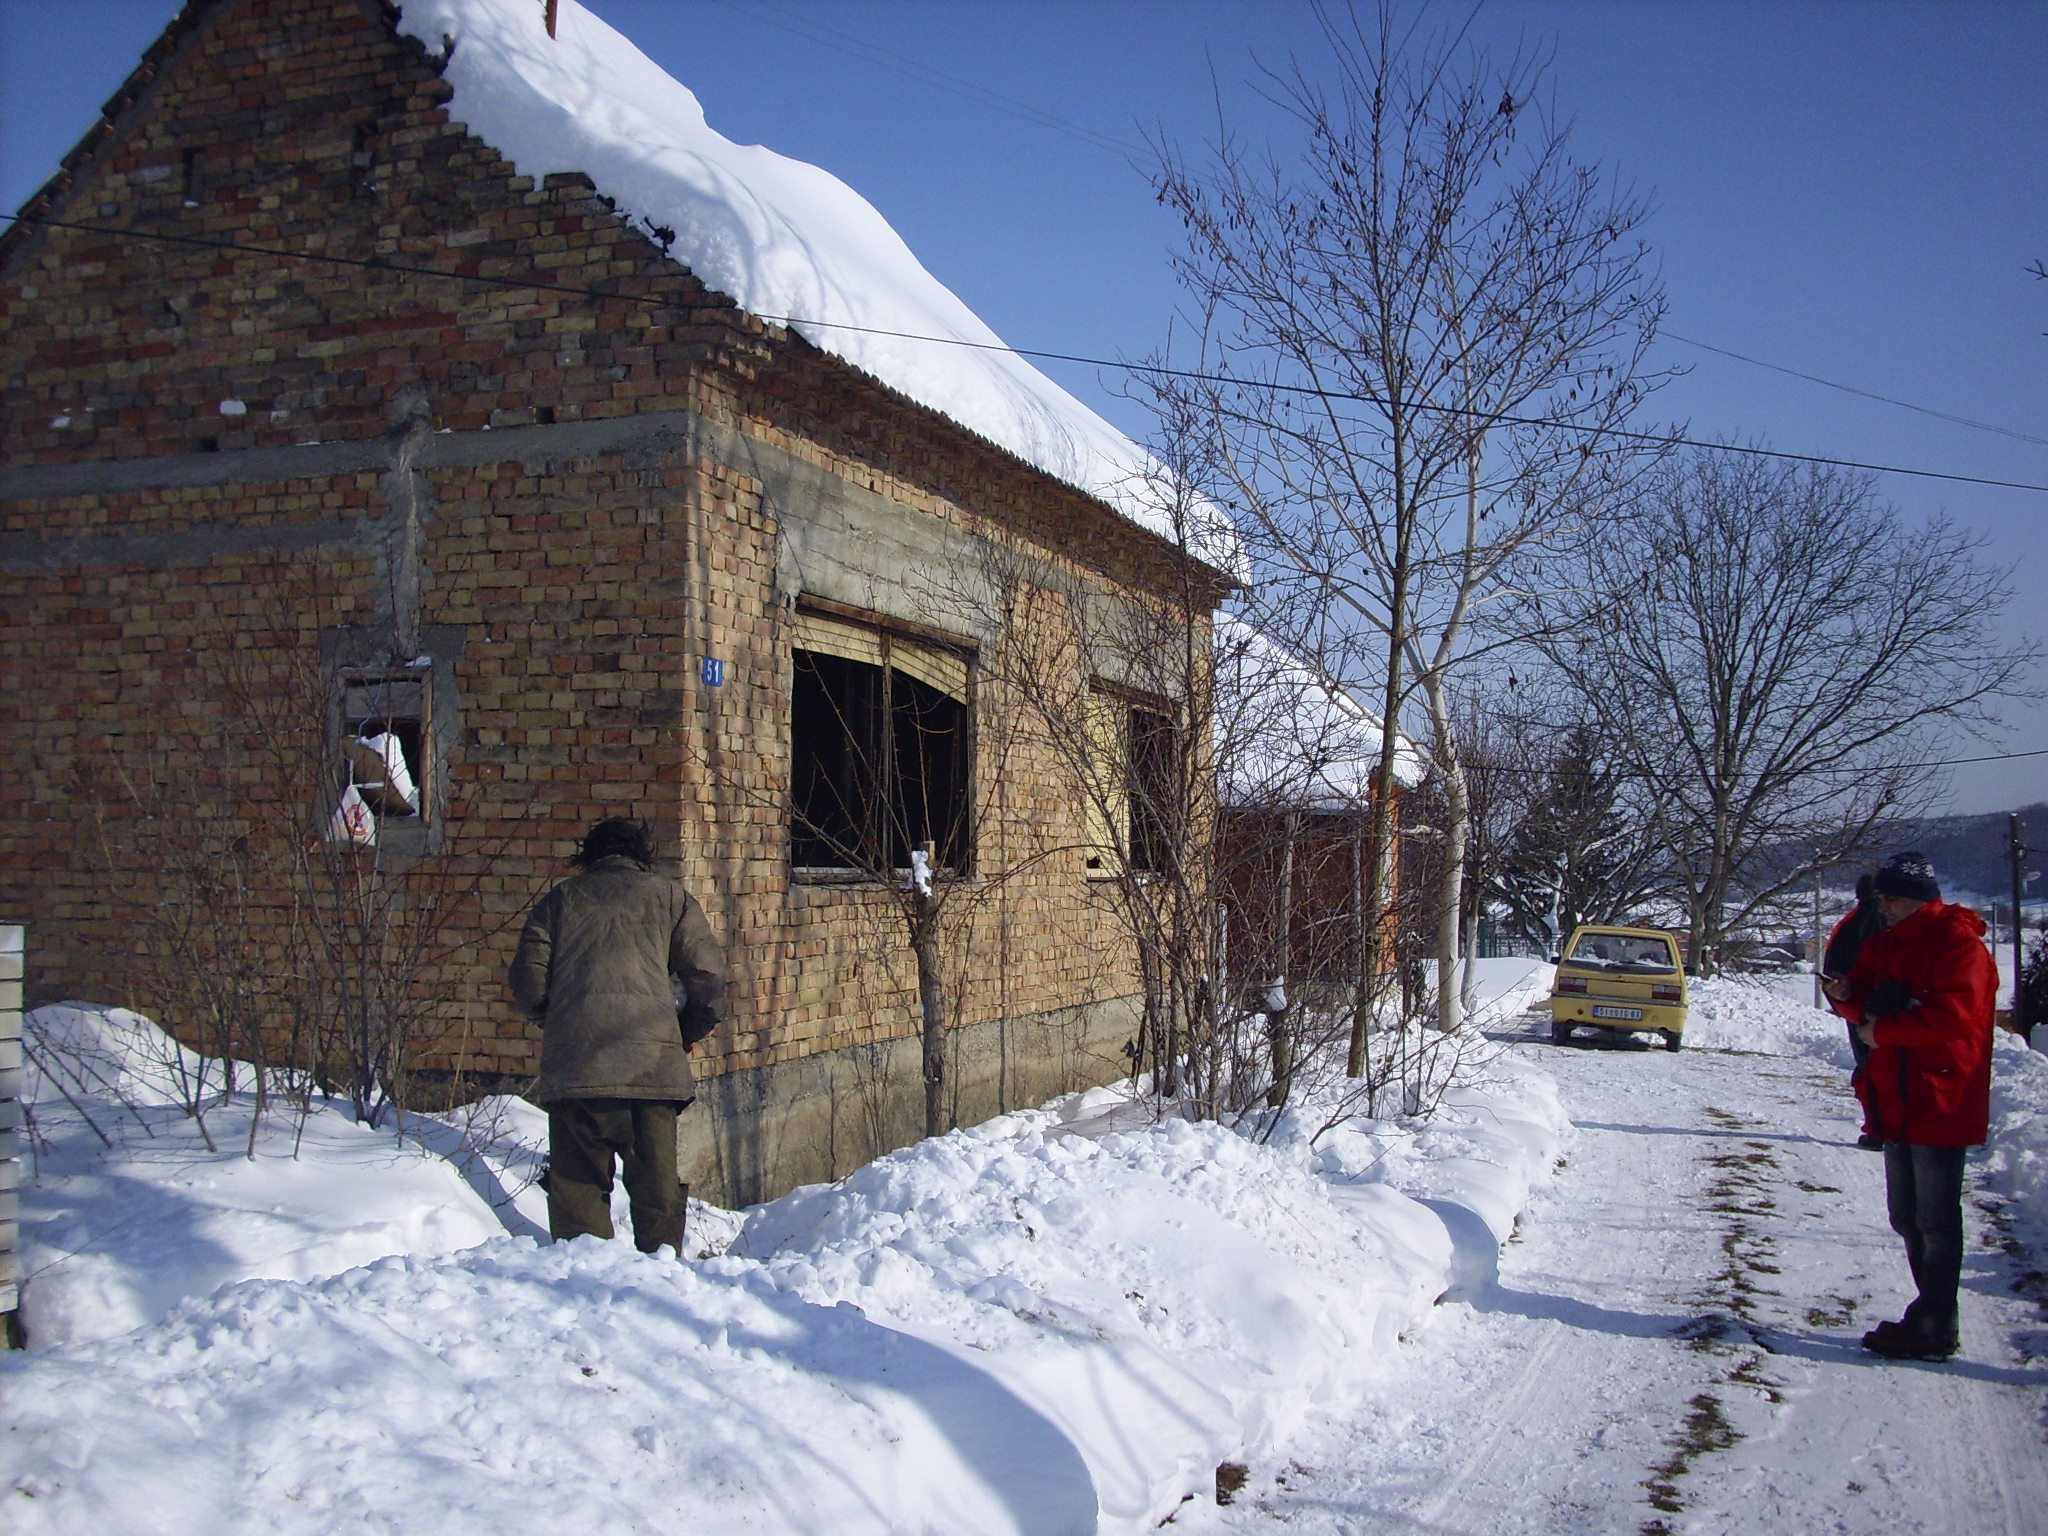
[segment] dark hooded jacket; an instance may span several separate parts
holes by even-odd
[[[1851,974],[1863,944],[1884,930],[1884,920],[1875,894],[1866,899],[1859,899],[1857,905],[1838,922],[1830,934],[1823,953],[1822,971],[1829,976],[1845,977]],[[1853,1001],[1829,999],[1829,1007],[1853,1026],[1860,1023],[1862,1017],[1860,1005]]]
[[[508,980],[518,1007],[543,1033],[537,1102],[599,1097],[688,1102],[694,1095],[686,1045],[714,1028],[726,978],[722,953],[700,906],[676,881],[621,855],[601,859],[538,901],[524,927]]]
[[[1849,978],[1852,998],[1873,1030],[1874,1048],[1854,1081],[1874,1132],[1887,1140],[1934,1148],[1981,1145],[1988,1133],[1993,1014],[1998,978],[1996,965],[1983,941],[1985,923],[1973,910],[1934,900],[1864,942]]]

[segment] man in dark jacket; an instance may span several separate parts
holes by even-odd
[[[1885,928],[1873,874],[1860,875],[1855,886],[1856,904],[1835,926],[1826,942],[1821,967],[1824,977],[1847,978],[1865,941]],[[1854,1068],[1861,1069],[1872,1048],[1861,1037],[1862,1012],[1859,1006],[1851,1001],[1830,999],[1833,1008],[1846,1022]],[[1865,1150],[1880,1150],[1885,1144],[1866,1121],[1856,1144]]]
[[[1871,1126],[1885,1140],[1888,1218],[1903,1240],[1918,1294],[1898,1322],[1882,1322],[1862,1338],[1866,1349],[1891,1358],[1947,1359],[1959,1346],[1957,1301],[1964,1244],[1962,1196],[1966,1148],[1984,1143],[1988,1130],[1996,966],[1983,940],[1986,925],[1975,912],[1943,903],[1931,864],[1918,852],[1894,855],[1876,872],[1875,883],[1887,927],[1864,944],[1847,979],[1827,982],[1828,996],[1861,1007],[1860,1034],[1873,1050],[1854,1080]]]
[[[614,1235],[609,1206],[615,1157],[622,1162],[637,1248],[650,1254],[665,1243],[681,1253],[687,1198],[677,1178],[677,1115],[694,1097],[688,1049],[716,1027],[724,983],[723,955],[700,906],[676,881],[655,871],[651,836],[644,823],[620,819],[593,825],[572,861],[582,871],[541,898],[525,924],[508,979],[518,1008],[543,1031],[541,1071],[536,1097],[549,1113],[548,1221],[553,1238]]]

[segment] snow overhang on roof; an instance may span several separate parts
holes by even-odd
[[[536,181],[553,173],[582,172],[631,219],[676,231],[670,254],[747,311],[780,324],[1063,482],[1098,498],[1136,524],[1177,544],[1165,504],[1168,476],[1139,447],[1017,355],[953,293],[927,273],[892,227],[866,200],[828,172],[756,145],[736,145],[709,128],[697,97],[576,0],[561,0],[552,39],[540,0],[405,0],[398,27],[438,57],[453,42],[444,78],[453,90],[450,113]],[[1210,566],[1241,580],[1244,561],[1235,531],[1221,511],[1208,507],[1188,551]]]
[[[1381,751],[1382,721],[1312,662],[1296,656],[1239,617],[1218,614],[1215,626],[1215,697],[1217,749],[1225,805],[1234,808],[1290,805],[1338,811],[1367,801]],[[1396,737],[1395,778],[1404,788],[1419,784],[1425,771],[1421,753],[1405,737]]]

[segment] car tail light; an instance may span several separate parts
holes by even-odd
[[[1675,1004],[1681,1001],[1681,992],[1679,987],[1669,984],[1653,984],[1651,988],[1651,998],[1653,1002]]]
[[[1582,994],[1588,993],[1588,985],[1585,979],[1574,977],[1559,977],[1556,982],[1555,990],[1561,993]]]

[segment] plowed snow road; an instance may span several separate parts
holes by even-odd
[[[1853,1147],[1856,1124],[1842,1073],[1816,1060],[1691,1049],[1681,1052],[1547,1043],[1547,1017],[1525,1016],[1502,1033],[1513,1051],[1535,1053],[1558,1080],[1577,1128],[1555,1183],[1536,1198],[1502,1255],[1497,1283],[1447,1303],[1375,1378],[1361,1404],[1332,1405],[1332,1418],[1292,1447],[1293,1465],[1258,1469],[1234,1506],[1206,1516],[1197,1528],[1239,1532],[1444,1533],[1870,1533],[1874,1536],[2048,1533],[2048,1342],[2039,1310],[2013,1294],[2011,1265],[1974,1194],[1964,1284],[1962,1356],[1946,1365],[1878,1362],[1858,1347],[1862,1331],[1899,1311],[1909,1292],[1900,1246],[1884,1223],[1882,1157]]]

